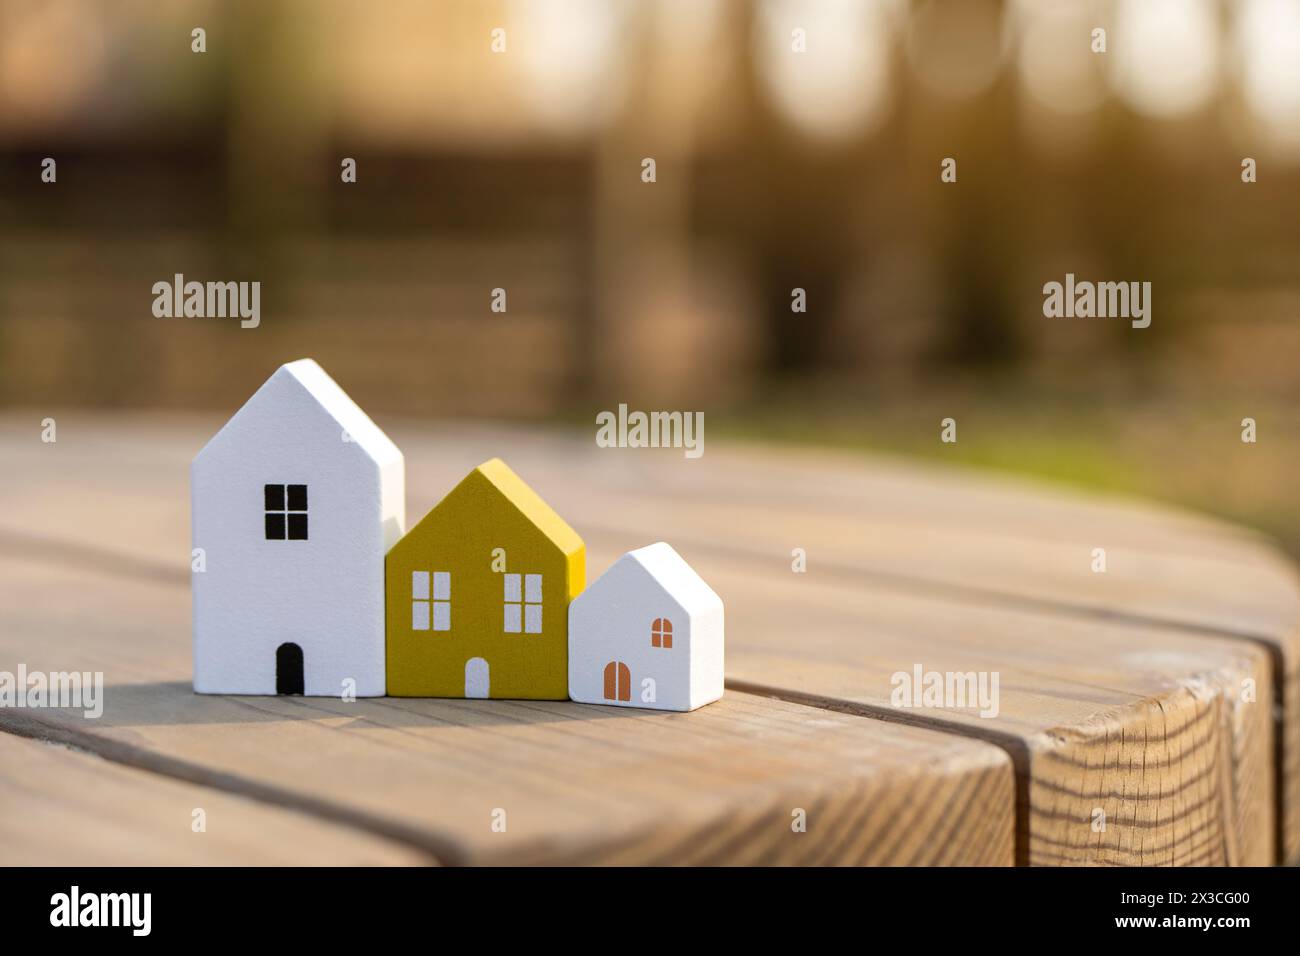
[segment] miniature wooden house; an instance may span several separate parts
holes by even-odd
[[[581,702],[688,712],[723,696],[724,610],[721,599],[670,545],[661,542],[625,554],[569,606],[569,691],[573,700]]]
[[[202,553],[201,569],[192,574],[194,687],[199,693],[379,696],[385,694],[384,601],[383,555],[401,536],[404,524],[404,460],[397,447],[313,360],[299,360],[280,367],[195,457],[191,470],[193,547]]]
[[[395,696],[476,697],[531,699],[564,699],[568,697],[568,605],[585,583],[585,546],[577,534],[529,487],[498,458],[478,466],[396,544],[386,557],[386,591],[388,694]]]

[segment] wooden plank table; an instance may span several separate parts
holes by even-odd
[[[214,789],[143,771],[63,746],[0,732],[0,861],[7,865],[54,866],[135,864],[144,865],[416,865],[432,862],[424,853],[401,843]]]
[[[879,459],[710,445],[698,461],[675,452],[598,450],[588,437],[543,431],[382,423],[408,456],[408,518],[414,522],[473,465],[501,455],[584,535],[592,578],[625,549],[669,539],[728,603],[727,697],[688,716],[536,702],[202,698],[190,693],[188,460],[221,422],[213,417],[112,416],[62,413],[57,444],[39,442],[39,415],[0,417],[0,670],[103,670],[107,685],[104,717],[90,721],[76,711],[0,709],[0,741],[69,743],[131,777],[144,805],[194,804],[196,789],[242,808],[219,854],[198,844],[185,809],[168,852],[193,862],[278,860],[271,848],[241,856],[240,837],[283,818],[321,829],[305,862],[363,859],[379,862],[1263,864],[1296,857],[1300,842],[1297,679],[1300,595],[1292,569],[1257,535],[1191,515]],[[980,716],[980,706],[896,708],[893,675],[923,671],[998,675],[997,714]],[[79,832],[62,853],[95,861],[115,847],[158,845],[158,836],[127,816],[99,843]],[[1107,548],[1107,573],[1091,572],[1092,548]],[[792,549],[807,551],[807,573],[791,572]],[[20,811],[37,796],[16,790],[4,797]],[[85,767],[50,772],[71,783]],[[122,863],[147,858],[121,848]]]

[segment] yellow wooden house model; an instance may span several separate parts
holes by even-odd
[[[585,587],[585,545],[579,536],[500,459],[492,459],[473,470],[388,552],[385,565],[387,693],[392,696],[542,699],[568,699],[568,605]]]

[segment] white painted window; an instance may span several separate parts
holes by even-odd
[[[511,574],[503,574],[504,584],[504,632],[509,633],[542,633],[542,574]]]
[[[442,571],[433,572],[425,571],[413,571],[412,576],[412,630],[450,631],[451,627],[451,612],[450,608],[451,592],[450,572]]]

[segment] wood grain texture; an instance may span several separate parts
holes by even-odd
[[[761,580],[716,560],[701,560],[700,569],[730,601],[729,684],[800,700],[819,700],[849,709],[958,730],[1002,744],[1016,759],[1021,779],[1020,860],[1031,863],[1165,864],[1190,862],[1267,864],[1274,859],[1274,757],[1269,656],[1253,645],[1124,624],[1063,618],[1037,611],[982,607],[873,589],[850,591],[791,576]],[[978,708],[895,708],[893,676],[919,667],[926,671],[999,675],[998,715],[982,717]],[[1090,826],[1098,808],[1107,816],[1104,834]]]
[[[1277,748],[1278,856],[1300,860],[1300,593],[1295,568],[1258,533],[1164,506],[1067,493],[1038,483],[843,454],[794,450],[714,448],[698,461],[684,462],[677,451],[620,454],[544,433],[453,429],[444,434],[398,428],[416,495],[485,447],[509,447],[517,468],[549,490],[556,508],[584,515],[578,529],[592,542],[600,534],[617,546],[632,547],[660,537],[671,541],[707,576],[708,559],[727,560],[750,576],[788,578],[793,547],[805,549],[810,575],[844,590],[872,588],[927,597],[936,593],[966,605],[1023,608],[1087,622],[1125,620],[1147,628],[1240,641],[1264,648],[1269,656],[1277,711],[1271,744]],[[1092,550],[1106,548],[1107,573],[1091,571]],[[597,572],[602,560],[593,553],[590,567]]]
[[[426,865],[434,861],[429,855],[397,843],[225,793],[110,762],[92,754],[0,732],[0,866],[229,865]],[[204,832],[192,831],[194,809],[204,810]]]
[[[160,774],[236,793],[405,844],[445,863],[854,864],[1011,864],[1013,854],[1014,796],[1010,762],[1000,750],[984,743],[738,693],[694,714],[668,714],[554,702],[198,696],[189,687],[188,593],[171,580],[147,581],[89,568],[0,559],[0,604],[7,608],[0,634],[0,668],[23,662],[29,670],[103,670],[106,680],[104,716],[93,721],[77,711],[0,709],[0,727],[66,742]],[[791,829],[797,807],[807,813],[807,832]],[[505,832],[492,829],[499,810],[504,812]]]
[[[1081,501],[973,482],[966,505],[960,483],[917,472],[913,482],[861,479],[890,500],[866,506],[847,492],[843,474],[827,496],[813,475],[798,476],[783,462],[765,474],[761,459],[724,460],[723,478],[683,477],[682,465],[658,458],[633,471],[626,459],[564,447],[577,459],[578,488],[556,479],[557,506],[582,510],[592,569],[598,571],[621,549],[666,536],[727,600],[729,685],[966,731],[1004,744],[1021,770],[1020,861],[1038,863],[1264,863],[1296,853],[1300,785],[1296,777],[1296,647],[1281,635],[1297,609],[1292,570],[1252,536],[1220,524],[1154,509],[1148,516],[1130,504]],[[992,721],[946,710],[897,712],[891,705],[891,677],[919,665],[938,672],[999,672],[1004,710]],[[429,492],[459,447],[404,435],[410,494]],[[1091,573],[1085,526],[1116,542],[1107,575]],[[893,536],[876,531],[876,510],[912,516]],[[1276,636],[1276,641],[1223,628],[1238,613]],[[790,547],[805,547],[812,570],[804,576],[790,573]],[[897,559],[911,574],[872,573],[870,563]],[[818,574],[815,562],[827,552],[845,562],[835,573]],[[1179,746],[1181,721],[1196,719],[1195,747]],[[533,449],[538,472],[556,470],[556,455]],[[1072,581],[1088,599],[1064,603]],[[666,495],[650,476],[662,475],[677,491]],[[1098,809],[1107,815],[1104,833],[1091,825]],[[703,487],[702,500],[691,503],[686,486]],[[1034,523],[1014,522],[1017,502]],[[1283,718],[1273,719],[1273,699],[1284,700]],[[1278,740],[1289,742],[1278,769]],[[1278,835],[1279,803],[1287,829]],[[1287,671],[1275,684],[1274,664]]]
[[[389,429],[408,457],[408,498],[414,514],[429,505],[484,454],[503,454],[587,539],[592,577],[623,551],[660,538],[669,539],[727,601],[730,685],[840,710],[937,727],[995,742],[1017,762],[1021,863],[1269,862],[1276,857],[1278,807],[1286,852],[1295,855],[1297,804],[1295,660],[1292,640],[1295,593],[1291,571],[1255,535],[1194,516],[871,462],[870,467],[835,456],[760,456],[713,446],[700,461],[684,462],[679,452],[614,454],[542,432],[456,431]],[[84,438],[52,455],[4,422],[0,443],[17,465],[0,483],[14,506],[0,515],[0,541],[56,562],[106,564],[127,578],[160,574],[182,588],[188,580],[183,487],[185,462],[206,432],[187,419],[86,421]],[[919,664],[932,671],[999,671],[1002,709],[992,721],[954,710],[897,710],[890,705],[891,676]],[[1108,575],[1093,575],[1087,567],[1092,546],[1108,547]],[[808,549],[809,574],[790,574],[790,548]],[[1096,808],[1107,813],[1104,833],[1091,827]],[[1246,680],[1255,682],[1255,701],[1242,699]],[[85,472],[95,468],[93,494],[86,494]]]

